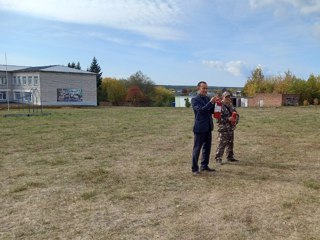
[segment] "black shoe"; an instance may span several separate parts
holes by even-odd
[[[229,159],[226,161],[231,162],[238,162],[240,161],[234,158],[230,158],[232,159]]]
[[[206,168],[201,168],[201,172],[202,171],[214,172],[216,170],[208,167],[204,167]]]

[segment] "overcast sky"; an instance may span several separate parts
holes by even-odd
[[[310,74],[320,75],[320,0],[67,0],[0,0],[0,55],[0,64],[5,64],[5,52],[8,65],[36,66],[51,65],[66,65],[70,62],[80,62],[82,69],[86,71],[95,55],[105,77],[126,78],[140,70],[157,84],[194,85],[199,81],[207,81],[210,86],[243,87],[251,73],[257,66],[261,66],[265,75],[281,75],[288,70],[297,76],[306,80]]]

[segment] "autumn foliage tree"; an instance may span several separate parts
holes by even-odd
[[[155,93],[153,97],[152,98],[153,101],[155,106],[160,106],[158,107],[165,106],[170,106],[171,104],[174,100],[174,96],[173,92],[168,89],[167,89],[163,87],[157,86],[159,87],[155,87]]]
[[[127,92],[126,101],[130,102],[135,106],[140,102],[144,100],[144,96],[141,90],[138,86],[133,86],[129,88]]]
[[[140,71],[137,72],[129,77],[125,82],[127,88],[129,89],[132,87],[138,87],[142,93],[144,97],[144,101],[148,102],[151,101],[154,94],[154,92],[155,86],[153,81],[147,76]]]
[[[255,95],[255,93],[263,92],[262,91],[262,89],[264,80],[264,76],[261,67],[257,67],[254,71],[252,71],[251,75],[248,79],[244,87],[243,91],[245,95],[251,97]]]
[[[315,99],[320,99],[320,76],[310,75],[307,81],[302,79],[298,78],[289,70],[282,75],[276,76],[267,77],[265,78],[262,72],[262,68],[256,68],[248,79],[244,87],[243,91],[244,95],[251,97],[258,93],[270,93],[293,94],[300,94],[300,104],[304,104],[308,103],[316,105]]]
[[[113,78],[104,78],[102,81],[102,92],[104,93],[105,99],[106,100],[111,102],[115,104],[118,104],[124,101],[127,93],[126,90],[125,86],[123,82]]]
[[[285,94],[290,93],[290,88],[294,81],[296,77],[288,70],[289,71],[285,72],[285,76],[283,78],[279,77],[277,81],[276,80],[274,88],[275,92]]]

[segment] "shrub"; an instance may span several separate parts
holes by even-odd
[[[185,105],[188,109],[191,105],[191,104],[189,100],[189,98],[185,98],[184,101],[185,99]]]
[[[304,106],[308,106],[309,104],[308,100],[304,100],[303,103]]]

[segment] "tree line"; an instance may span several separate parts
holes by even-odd
[[[87,68],[87,71],[96,73],[97,95],[97,100],[98,104],[102,101],[106,101],[116,105],[130,104],[136,106],[171,106],[172,102],[174,102],[174,91],[159,86],[155,86],[154,82],[147,76],[140,71],[137,72],[126,79],[119,79],[108,77],[102,79],[102,74],[101,69],[96,58],[94,57],[89,68]],[[262,69],[257,67],[248,78],[242,92],[243,96],[252,97],[257,93],[269,93],[292,94],[296,94],[300,95],[299,102],[304,105],[311,104],[319,105],[320,96],[320,75],[316,76],[314,74],[310,74],[309,78],[305,80],[297,77],[289,70],[282,75],[274,76],[264,76]],[[67,63],[69,67],[81,70],[80,62]],[[194,89],[184,89],[183,95],[187,95],[194,91]],[[233,92],[231,88],[229,91]]]
[[[102,91],[103,95],[101,100],[110,102],[115,105],[127,104],[129,103],[134,106],[171,106],[172,102],[174,102],[174,93],[168,89],[160,86],[155,86],[154,82],[147,76],[140,71],[139,71],[127,78],[128,79],[104,78],[102,81]]]
[[[306,80],[297,77],[289,70],[282,75],[265,77],[261,68],[257,67],[256,69],[251,72],[251,76],[249,76],[245,85],[243,89],[243,94],[248,97],[253,97],[257,93],[271,93],[292,94],[296,94],[300,95],[300,103],[305,105],[309,104],[313,104],[318,105],[320,97],[320,75],[316,76],[314,74],[310,74],[309,78]]]
[[[154,82],[147,76],[140,71],[137,72],[126,79],[118,79],[109,77],[103,78],[102,77],[101,67],[100,67],[96,58],[94,57],[90,66],[87,71],[91,72],[96,73],[97,94],[97,98],[98,104],[103,101],[109,102],[115,105],[121,105],[128,104],[136,106],[171,106],[172,102],[174,102],[174,93],[168,89],[159,86],[155,86]],[[81,70],[80,63],[69,62],[67,66],[73,68]]]

